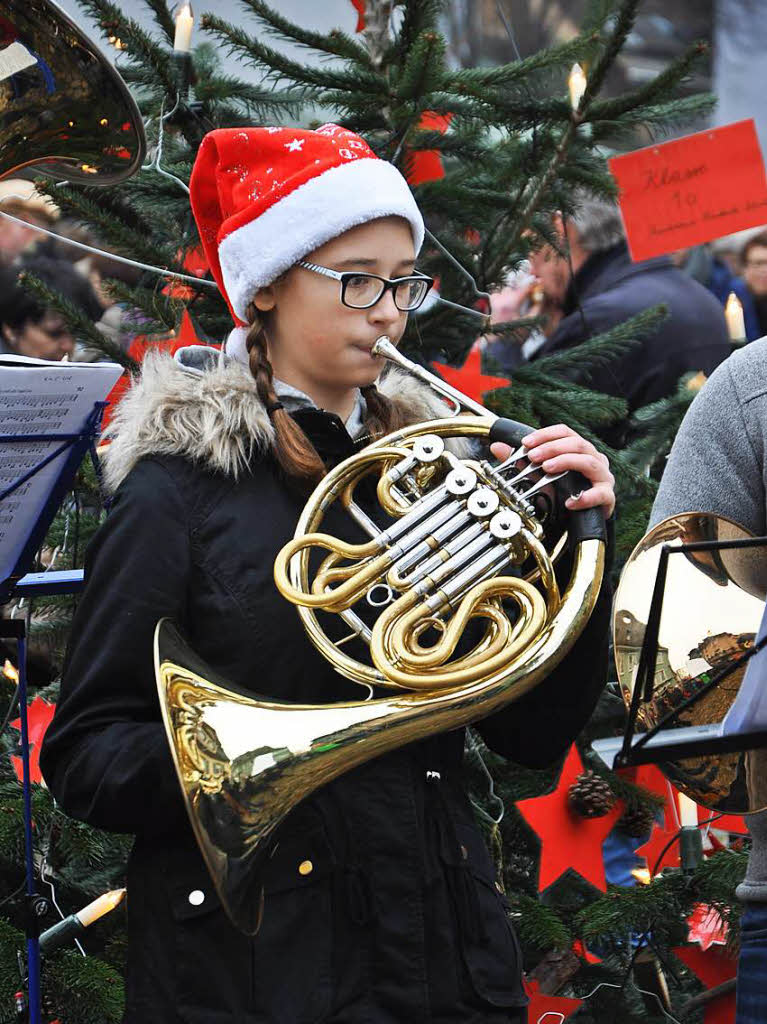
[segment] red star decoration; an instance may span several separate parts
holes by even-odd
[[[463,365],[459,369],[436,362],[432,364],[446,382],[477,402],[482,403],[484,394],[490,391],[511,386],[511,381],[505,378],[485,375],[481,371],[481,351],[478,343],[475,343],[470,350]]]
[[[568,792],[571,785],[584,770],[579,753],[573,744],[568,754],[555,790],[547,795],[517,802],[520,813],[541,839],[542,846],[539,873],[539,891],[544,890],[570,868],[602,891],[607,891],[602,851],[602,843],[624,811],[622,802],[618,801],[611,811],[603,817],[588,819],[575,814],[569,807]]]
[[[42,776],[39,765],[39,752],[45,732],[55,712],[55,704],[50,704],[37,695],[27,709],[30,770],[30,780],[38,784],[42,782]],[[19,781],[23,779],[22,762],[22,757],[12,756],[11,760]],[[10,723],[12,727],[21,730],[20,718]]]
[[[714,907],[700,903],[695,905],[693,912],[687,919],[688,927],[688,942],[693,943],[697,942],[704,953],[713,945],[725,945],[727,940],[727,924]]]
[[[525,981],[524,986],[530,1000],[527,1010],[529,1024],[561,1024],[575,1013],[584,1002],[580,999],[556,996],[540,993],[538,981]]]
[[[578,939],[573,943],[572,950],[576,955],[582,959],[586,960],[587,963],[593,965],[602,962],[602,959],[589,951],[582,940]]]
[[[188,274],[202,279],[210,269],[203,249],[200,245],[185,252],[180,250],[177,254],[177,259],[181,262],[184,269]],[[198,295],[193,288],[178,278],[171,277],[163,290],[163,294],[185,301],[190,301]]]
[[[634,851],[638,856],[646,859],[648,869],[651,873],[658,874],[666,867],[678,867],[680,863],[678,836],[674,842],[670,842],[678,830],[676,823],[667,808],[664,813],[664,823],[662,827],[656,823],[653,827],[650,839]],[[663,852],[667,844],[668,848]]]
[[[425,182],[442,179],[445,175],[441,152],[437,150],[416,150],[408,152],[406,178],[408,183],[415,186]],[[453,114],[441,114],[431,111],[423,111],[417,127],[423,130],[434,130],[443,134],[447,131]]]
[[[180,348],[193,345],[206,345],[207,343],[199,338],[188,310],[184,309],[178,329],[172,334],[165,336],[155,336],[137,335],[128,349],[128,353],[137,363],[141,363],[149,350],[159,349],[173,354]],[[102,429],[107,428],[116,407],[130,386],[131,376],[126,370],[108,395],[109,404],[103,416]]]
[[[721,947],[715,947],[705,951],[691,946],[673,947],[673,952],[694,972],[707,988],[713,988],[736,976],[736,961]],[[735,1024],[735,990],[714,998],[706,1007],[704,1017],[704,1024]]]
[[[365,0],[351,0],[352,3],[358,15],[357,25],[354,32],[358,33],[364,30],[366,26],[365,15]]]

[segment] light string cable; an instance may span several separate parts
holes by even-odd
[[[161,167],[160,162],[163,153],[164,139],[164,129],[165,121],[171,118],[177,111],[181,101],[180,94],[177,93],[174,106],[168,113],[164,114],[165,99],[162,100],[159,118],[157,140],[153,156],[150,161],[142,166],[141,171],[151,170],[175,182],[188,196],[190,192],[188,185],[182,179]],[[148,120],[145,124],[145,129],[152,122]]]
[[[472,754],[476,758],[482,772],[486,778],[488,786],[487,792],[488,800],[494,803],[498,811],[496,818],[476,801],[472,799],[471,802],[477,812],[487,821],[498,826],[503,820],[505,813],[505,804],[495,790],[495,781],[482,756],[480,746],[472,730],[468,728],[467,733],[469,746]]]

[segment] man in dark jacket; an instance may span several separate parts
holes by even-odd
[[[531,270],[541,279],[548,299],[562,302],[564,316],[553,333],[531,357],[531,362],[575,346],[660,303],[668,308],[668,315],[656,332],[605,365],[585,373],[578,370],[576,357],[573,378],[597,391],[627,399],[630,411],[673,393],[680,376],[690,371],[703,371],[707,376],[731,351],[723,312],[714,295],[673,265],[671,258],[664,256],[635,263],[630,258],[618,209],[614,204],[583,195],[576,214],[565,222],[557,217],[557,229],[570,254],[569,264],[546,247],[531,258]],[[487,352],[502,365],[504,353],[495,345]],[[624,430],[610,440],[621,444]]]

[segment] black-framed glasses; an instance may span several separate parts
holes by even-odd
[[[395,306],[401,311],[408,312],[416,309],[423,303],[435,280],[427,275],[418,273],[394,279],[389,279],[370,273],[353,271],[349,272],[340,272],[306,261],[299,261],[297,265],[303,268],[341,282],[341,302],[348,307],[358,309],[367,309],[375,305],[388,290],[392,291]]]

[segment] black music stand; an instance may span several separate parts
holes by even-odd
[[[658,648],[658,641],[669,556],[676,554],[760,547],[767,547],[767,536],[732,540],[700,541],[662,546],[628,717],[622,738],[608,738],[594,741],[591,746],[607,765],[613,769],[644,764],[676,760],[688,757],[734,753],[767,746],[767,730],[753,730],[724,736],[720,735],[721,723],[699,726],[669,728],[680,713],[693,706],[734,671],[744,665],[767,644],[767,634],[755,642],[753,646],[722,669],[711,672],[701,688],[660,720],[654,727],[638,735],[635,730],[641,704],[652,700]]]
[[[61,442],[36,465],[0,492],[0,503],[59,456],[66,454],[42,511],[33,525],[12,571],[6,579],[0,581],[0,607],[12,597],[78,592],[83,586],[83,574],[81,570],[57,572],[27,573],[64,497],[71,488],[78,469],[84,457],[90,453],[103,499],[104,491],[96,447],[103,412],[108,402],[96,402],[80,433],[0,435],[0,443],[17,443]],[[35,891],[33,852],[26,671],[27,643],[25,624],[22,619],[0,619],[0,638],[16,638],[18,645],[18,699],[20,723],[27,902],[26,923],[29,1018],[30,1024],[40,1024],[41,1005],[40,994],[39,918],[48,905]]]

